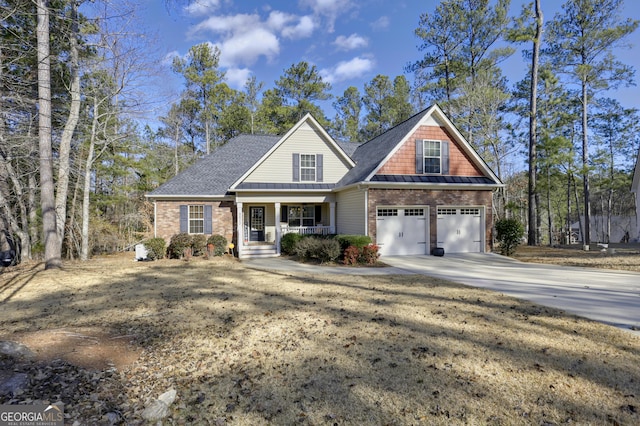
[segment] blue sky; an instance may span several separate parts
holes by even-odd
[[[332,83],[332,94],[339,97],[348,86],[356,86],[362,93],[364,85],[380,74],[392,77],[403,74],[405,65],[421,57],[417,47],[419,41],[414,34],[421,13],[434,11],[439,0],[290,0],[256,1],[240,0],[173,0],[168,8],[163,0],[144,0],[142,16],[148,28],[158,34],[157,49],[164,60],[165,83],[177,93],[181,89],[179,78],[171,73],[169,66],[172,55],[184,55],[192,45],[205,42],[218,46],[221,51],[220,66],[226,73],[228,85],[240,90],[249,76],[253,75],[268,88],[293,64],[303,60],[315,65],[326,81]],[[639,29],[627,40],[636,48],[617,52],[618,58],[636,68],[636,74],[640,73],[640,33]],[[523,77],[528,67],[519,52],[503,64],[511,85]],[[631,87],[612,93],[624,106],[640,108],[640,87]],[[560,9],[561,1],[541,0],[546,21],[551,20]],[[640,1],[626,0],[624,15],[640,20]],[[519,13],[523,0],[512,0],[511,15]],[[325,105],[325,113],[330,119],[335,115],[329,104],[329,111]]]

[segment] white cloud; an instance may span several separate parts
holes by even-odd
[[[337,17],[344,14],[354,6],[351,0],[300,0],[301,5],[310,7],[313,11],[315,15],[326,18],[327,20],[327,28],[328,32],[333,32],[334,30],[335,21]]]
[[[386,16],[382,16],[371,24],[372,29],[377,30],[383,30],[387,29],[390,25],[390,21],[388,17]]]
[[[263,28],[258,27],[242,33],[234,35],[217,44],[221,52],[220,61],[220,65],[226,67],[232,67],[240,65],[251,65],[255,63],[260,56],[264,56],[270,61],[277,57],[280,52],[280,46],[279,41],[276,35]]]
[[[297,39],[310,37],[317,26],[310,16],[302,16],[299,20],[297,25],[284,28],[282,32],[282,36],[286,38],[293,39]]]
[[[345,81],[350,79],[362,77],[363,75],[372,70],[375,64],[372,59],[360,57],[356,57],[348,61],[339,62],[336,66],[330,69],[325,69],[320,72],[324,80],[332,84],[338,82]]]
[[[188,14],[194,16],[200,16],[205,15],[212,12],[216,10],[220,5],[221,0],[193,0],[190,4],[184,7],[184,11]]]
[[[274,60],[281,52],[280,37],[290,39],[304,38],[311,36],[316,26],[311,16],[299,16],[279,11],[271,11],[264,21],[258,14],[216,15],[203,20],[191,28],[187,34],[194,37],[202,37],[212,33],[218,38],[213,43],[221,50],[220,65],[224,67],[234,68],[253,65],[261,56],[270,61]]]
[[[367,46],[369,41],[365,38],[354,33],[347,37],[341,36],[337,37],[333,44],[337,46],[338,50],[342,50],[347,51]]]
[[[228,68],[225,74],[226,80],[230,86],[238,90],[243,89],[246,82],[251,75],[251,70],[244,68]]]

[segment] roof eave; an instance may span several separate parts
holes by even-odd
[[[416,189],[416,187],[422,189],[453,189],[458,190],[462,189],[475,190],[494,190],[506,186],[502,183],[486,184],[451,183],[441,183],[427,182],[423,183],[419,182],[372,182],[368,181],[366,182],[360,182],[359,185],[374,188],[383,188],[404,189],[409,188]]]
[[[221,195],[214,195],[192,194],[179,194],[163,195],[145,194],[145,197],[152,200],[165,200],[169,201],[176,200],[218,200],[225,201],[234,199],[234,196],[229,194]]]

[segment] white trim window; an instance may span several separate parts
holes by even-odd
[[[423,140],[423,155],[424,173],[431,174],[440,174],[442,169],[441,166],[441,141],[427,140]]]
[[[316,154],[300,154],[300,180],[305,181],[316,182]]]
[[[293,205],[288,207],[288,218],[287,222],[290,227],[311,226],[315,226],[315,205],[299,205],[293,206]]]
[[[188,205],[188,222],[189,226],[188,231],[191,234],[204,234],[204,205]]]

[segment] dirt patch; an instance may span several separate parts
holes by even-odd
[[[101,333],[104,338],[132,335],[140,356],[131,364],[99,369],[83,367],[58,358],[17,364],[14,371],[28,375],[28,382],[18,395],[0,395],[0,403],[19,403],[36,399],[63,400],[71,424],[145,424],[141,414],[160,395],[174,388],[178,397],[170,407],[167,424],[497,424],[639,424],[640,338],[614,328],[484,290],[417,275],[380,276],[314,275],[297,276],[253,270],[232,259],[180,261],[132,262],[132,254],[67,264],[63,271],[45,271],[36,266],[0,275],[0,335],[10,338],[25,336],[38,340],[38,331],[48,330],[49,338],[59,338],[53,331],[84,335],[73,345],[78,349]]]
[[[84,327],[86,328],[42,330],[17,333],[11,336],[11,340],[24,344],[35,354],[36,361],[45,362],[51,362],[58,359],[83,368],[100,370],[112,367],[123,369],[133,364],[139,356],[139,349],[134,346],[135,336],[131,335],[114,335],[96,327]],[[1,337],[0,340],[6,340]]]

